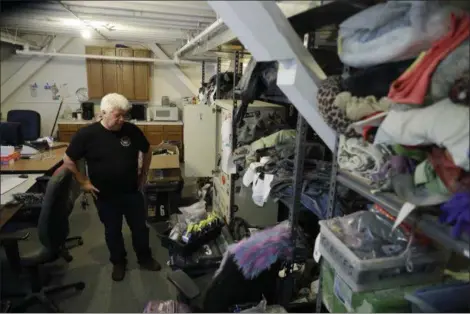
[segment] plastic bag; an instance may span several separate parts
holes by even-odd
[[[178,209],[182,212],[185,222],[188,224],[197,222],[205,218],[207,214],[206,209],[206,202],[202,200],[200,201],[195,203],[189,206],[183,207],[179,207]]]
[[[261,300],[259,304],[253,307],[240,311],[240,313],[265,313],[266,311],[266,304],[267,304],[266,300]]]
[[[347,216],[334,218],[328,222],[330,228],[346,246],[352,250],[360,259],[372,259],[384,257],[398,256],[406,250],[408,242],[408,237],[402,230],[398,229],[392,231],[393,222],[386,218],[367,211],[361,211]]]
[[[149,301],[146,306],[143,312],[144,313],[191,313],[191,311],[189,307],[185,304],[174,300],[168,300],[164,301]]]

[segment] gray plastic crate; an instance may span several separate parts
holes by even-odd
[[[321,230],[319,250],[323,257],[331,264],[342,279],[355,291],[367,291],[379,289],[385,289],[393,287],[411,285],[432,282],[442,276],[447,261],[449,257],[448,251],[436,250],[429,253],[414,253],[411,257],[411,262],[413,267],[412,272],[408,271],[406,265],[406,257],[402,254],[392,257],[380,258],[364,260],[360,258],[343,243],[329,227],[329,220],[320,221]],[[362,211],[343,217],[337,217],[332,219],[346,219],[354,215],[375,215],[374,213]]]

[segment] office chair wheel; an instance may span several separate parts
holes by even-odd
[[[84,242],[83,239],[79,239],[77,242],[78,245],[81,246],[85,243]]]

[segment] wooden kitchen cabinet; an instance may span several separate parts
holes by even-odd
[[[88,96],[90,99],[101,98],[103,94],[103,73],[102,60],[96,59],[87,59],[86,63],[87,67],[88,92]],[[89,46],[85,48],[86,54],[95,55],[101,55],[103,50],[99,47],[95,47]]]
[[[151,146],[152,145],[158,145],[164,140],[164,136],[163,132],[153,131],[147,131],[145,134]]]
[[[166,132],[164,135],[165,139],[169,141],[173,141],[181,143],[183,138],[182,133],[172,132]]]
[[[134,62],[134,86],[135,100],[149,100],[150,78],[150,64],[145,62]],[[150,58],[150,51],[146,50],[133,50],[134,57],[143,58]]]
[[[183,127],[179,125],[165,125],[164,128],[164,134],[165,140],[172,141],[174,141],[182,143],[183,141]]]
[[[69,143],[71,140],[74,134],[82,127],[86,125],[87,124],[58,124],[59,138],[59,142],[64,142]]]
[[[135,99],[134,86],[135,82],[134,73],[134,62],[130,61],[117,61],[117,93],[121,94],[127,98],[127,99],[131,100]],[[129,48],[116,48],[116,56],[129,57],[134,57],[134,51]]]
[[[151,146],[156,146],[164,141],[168,141],[177,142],[180,152],[181,160],[183,157],[183,125],[160,125],[156,123],[152,124],[136,124],[139,129],[143,132],[149,142]],[[59,142],[70,142],[73,136],[79,129],[88,125],[90,125],[86,123],[66,123],[62,122],[58,124],[59,136]]]
[[[118,92],[117,83],[117,65],[116,61],[110,60],[102,60],[103,65],[103,94],[101,97],[105,95],[110,93],[114,93]],[[116,52],[115,48],[102,48],[102,55],[107,56],[116,56]]]
[[[89,98],[94,99],[100,98],[109,93],[119,93],[123,95],[131,101],[148,101],[150,97],[150,63],[144,62],[101,60],[87,59],[87,73]],[[99,54],[107,56],[137,57],[142,58],[149,58],[151,52],[147,50],[126,48],[102,47],[86,47],[87,54]]]

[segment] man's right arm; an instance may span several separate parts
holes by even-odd
[[[94,187],[89,178],[79,171],[76,162],[84,157],[85,157],[85,143],[86,141],[85,134],[80,131],[75,134],[70,143],[67,149],[63,160],[64,162],[64,166],[70,170],[74,175],[75,178],[85,192],[90,192],[96,199],[96,193],[100,191],[95,187]]]
[[[89,179],[83,174],[79,171],[77,165],[75,161],[70,158],[66,153],[63,160],[64,162],[64,166],[70,170],[73,174],[74,175],[76,180],[78,181],[80,185],[82,185],[87,181],[89,181]]]

